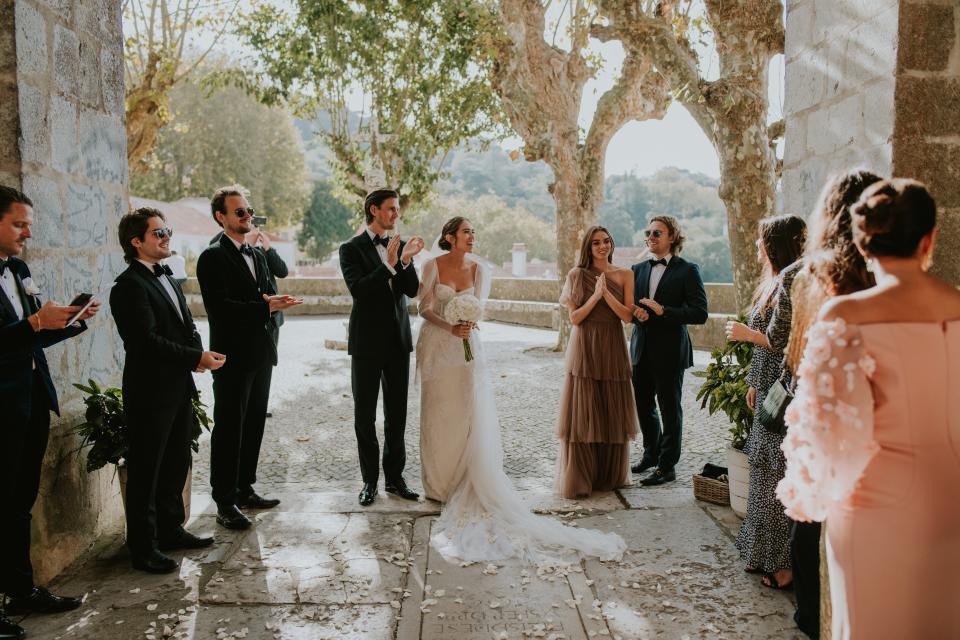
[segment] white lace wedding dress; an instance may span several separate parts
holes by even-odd
[[[416,348],[417,369],[421,388],[421,456],[423,484],[427,497],[444,503],[440,516],[433,526],[432,543],[446,559],[477,562],[519,557],[540,564],[570,563],[579,554],[607,559],[618,559],[625,549],[625,542],[616,534],[567,526],[549,517],[533,514],[503,470],[503,454],[494,396],[486,372],[486,364],[478,330],[474,330],[470,339],[474,360],[465,362],[462,340],[452,335],[444,316],[444,308],[454,297],[470,294],[485,302],[489,291],[490,279],[486,269],[478,263],[474,286],[460,292],[439,282],[435,259],[424,264],[419,295],[419,312],[423,319]]]

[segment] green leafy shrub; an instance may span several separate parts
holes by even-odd
[[[694,372],[694,376],[703,378],[704,382],[697,395],[697,400],[701,400],[701,408],[707,408],[711,416],[719,409],[726,414],[732,424],[729,430],[731,435],[731,445],[738,450],[743,448],[753,420],[753,412],[748,405],[746,399],[748,388],[746,377],[749,371],[754,345],[746,342],[727,342],[724,346],[714,349],[711,355],[712,361],[704,371]]]

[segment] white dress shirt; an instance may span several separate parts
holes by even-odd
[[[649,282],[649,292],[648,296],[650,299],[654,299],[658,286],[667,267],[672,257],[672,254],[668,254],[662,259],[666,259],[667,265],[658,264],[653,266],[651,270]]]
[[[247,264],[254,279],[256,281],[257,278],[255,265],[254,258],[251,256],[241,252],[241,254]],[[238,252],[245,243],[238,242],[224,232],[224,237],[228,238],[237,248]]]
[[[157,278],[162,287],[166,292],[170,302],[179,317],[183,322],[183,316],[179,304],[179,300],[169,278],[164,275]],[[152,272],[154,265],[145,261],[137,259]]]
[[[8,298],[12,305],[18,319],[22,320],[24,317],[24,311],[17,287],[13,272],[11,268],[7,267],[0,278],[0,287],[2,287],[4,295]]]

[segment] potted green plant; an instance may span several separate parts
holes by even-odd
[[[714,349],[711,355],[712,361],[704,371],[694,372],[694,376],[704,378],[696,399],[701,400],[701,408],[706,408],[711,416],[717,411],[724,411],[731,423],[730,429],[731,441],[727,451],[728,474],[731,508],[741,517],[745,516],[749,486],[749,463],[743,450],[753,419],[753,413],[746,401],[748,387],[746,380],[753,352],[753,344],[745,342],[727,342],[724,346]]]
[[[86,408],[84,421],[73,429],[82,439],[78,452],[88,446],[86,472],[93,472],[109,464],[116,465],[121,487],[121,492],[125,504],[126,472],[125,460],[128,450],[128,429],[124,417],[122,390],[116,387],[102,388],[91,378],[86,386],[75,382],[74,386],[85,394],[84,401]],[[193,408],[193,421],[191,447],[195,453],[199,451],[199,438],[203,430],[210,430],[211,421],[198,391],[192,402]],[[189,518],[192,478],[192,473],[188,473],[183,494],[185,512]]]

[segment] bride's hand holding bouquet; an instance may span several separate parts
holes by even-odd
[[[480,321],[482,314],[482,306],[480,302],[474,295],[459,295],[449,302],[444,311],[445,320],[452,325],[451,332],[456,336],[462,338],[465,359],[468,363],[473,360],[473,356],[469,341],[469,335],[475,325]]]

